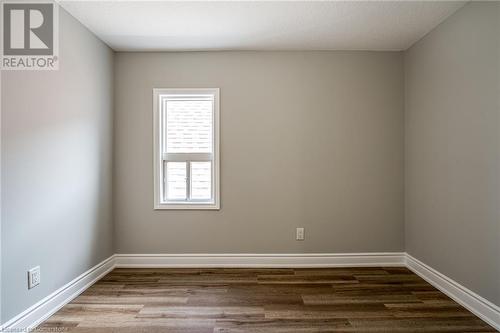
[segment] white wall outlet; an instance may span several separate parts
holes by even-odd
[[[296,228],[296,240],[304,240],[304,228]]]
[[[33,268],[28,271],[28,289],[31,289],[40,284],[40,277],[41,279],[40,270],[40,266],[38,266]]]

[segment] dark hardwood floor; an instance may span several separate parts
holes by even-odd
[[[40,326],[39,330],[75,332],[167,332],[171,333],[202,332],[230,333],[293,332],[497,332],[492,328],[407,269],[381,268],[280,269],[115,269]]]

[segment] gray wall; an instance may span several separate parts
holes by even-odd
[[[118,253],[277,253],[403,251],[403,58],[400,52],[196,52],[187,53],[117,53],[115,57],[115,127],[114,212],[116,249]],[[152,122],[152,88],[221,87],[221,211],[153,211]],[[295,227],[306,227],[306,241],[295,241]]]
[[[113,253],[111,203],[112,86],[113,52],[61,8],[60,13],[60,69],[56,71],[6,71],[2,73],[2,171],[2,318],[4,322],[70,281]],[[31,290],[27,290],[27,270],[37,265],[41,265],[41,285]]]
[[[500,305],[500,173],[500,116],[500,3],[469,3],[405,53],[406,96],[406,250],[413,256],[495,303]]]

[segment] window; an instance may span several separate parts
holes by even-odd
[[[219,192],[219,89],[154,89],[154,209],[219,209],[220,205]]]

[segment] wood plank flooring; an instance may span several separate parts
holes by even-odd
[[[114,332],[227,333],[299,332],[303,333],[324,332],[497,332],[492,328],[407,269],[386,267],[382,268],[277,269],[115,269],[42,324],[38,329],[48,331],[109,333]]]

